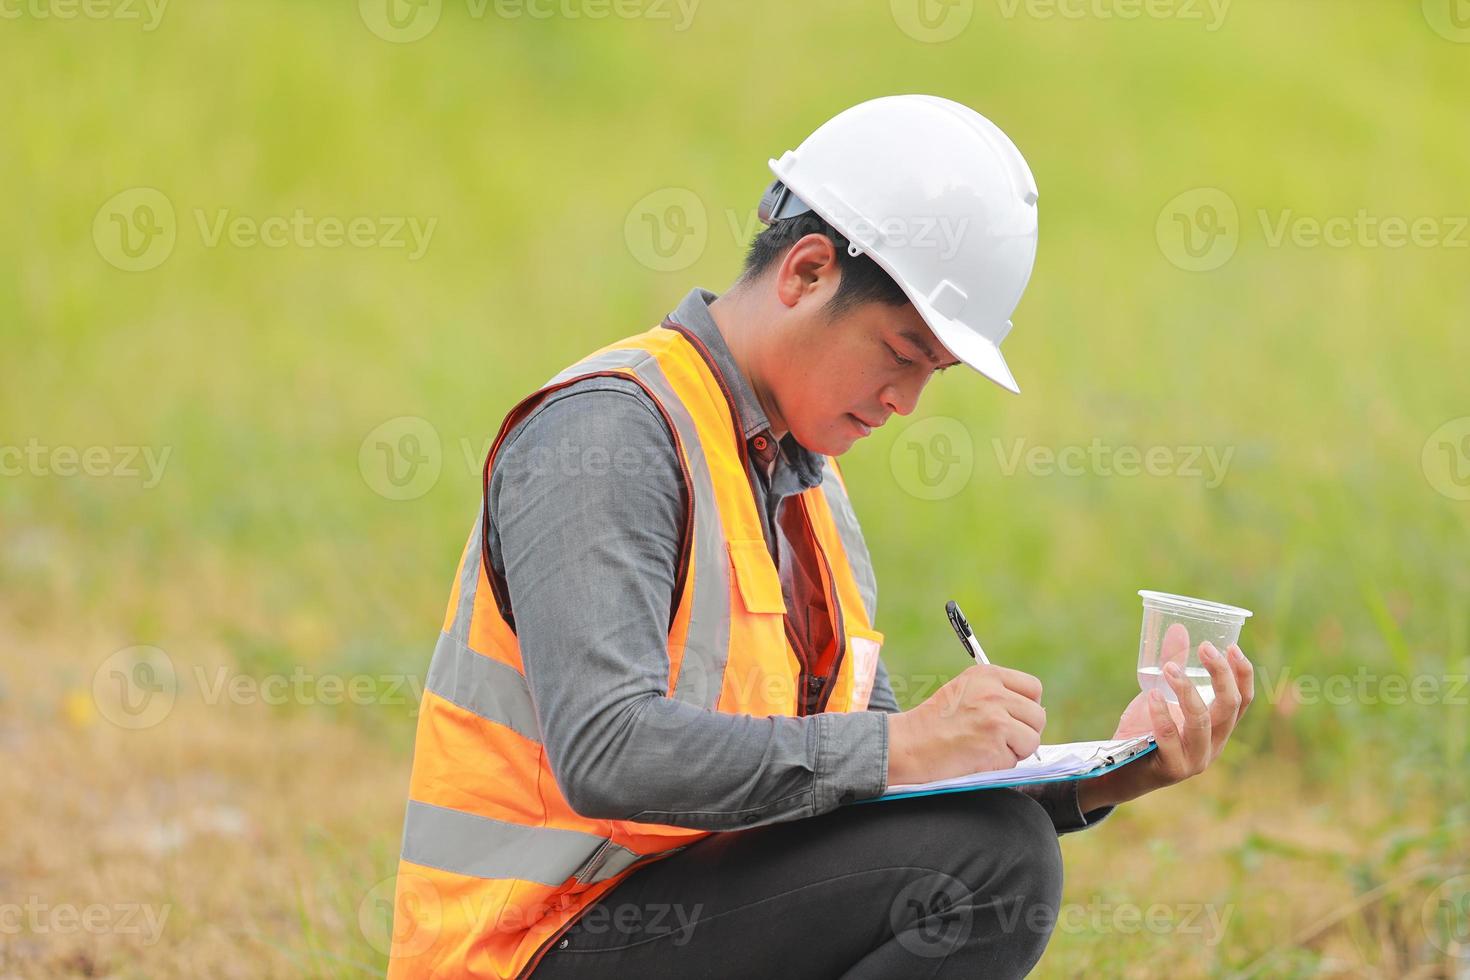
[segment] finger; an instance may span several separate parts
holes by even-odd
[[[1238,645],[1233,645],[1229,648],[1228,657],[1235,675],[1238,689],[1240,693],[1240,704],[1237,716],[1237,723],[1254,699],[1254,673],[1253,666]]]
[[[1153,728],[1159,769],[1170,782],[1177,782],[1188,776],[1187,765],[1183,750],[1181,732],[1170,715],[1165,698],[1160,692],[1154,691],[1148,694],[1148,706]]]
[[[1031,699],[1012,691],[1005,691],[1004,705],[1011,717],[1032,729],[1039,734],[1043,731],[1046,721],[1046,712],[1043,706]]]
[[[1012,721],[1006,727],[1006,743],[1011,752],[1015,755],[1017,761],[1027,758],[1036,752],[1040,742],[1040,735],[1038,731],[1029,726]]]
[[[1194,685],[1177,664],[1170,664],[1165,670],[1165,675],[1174,690],[1184,717],[1184,723],[1181,731],[1184,755],[1188,761],[1190,775],[1203,771],[1207,762],[1210,749],[1210,722],[1208,710]]]
[[[1010,668],[996,666],[991,669],[996,672],[1006,688],[1034,701],[1039,703],[1042,696],[1042,682],[1036,677],[1028,673]]]
[[[1214,696],[1209,708],[1212,731],[1212,756],[1229,736],[1239,715],[1240,696],[1234,671],[1229,663],[1211,642],[1201,643],[1200,658],[1211,678]]]
[[[1172,662],[1176,662],[1183,666],[1186,660],[1190,644],[1188,629],[1184,624],[1175,622],[1168,627],[1161,642],[1160,651],[1160,665]]]
[[[1212,643],[1206,642],[1200,646],[1200,660],[1210,675],[1214,697],[1208,707],[1210,722],[1210,746],[1206,756],[1207,764],[1217,758],[1230,737],[1239,716],[1240,698],[1234,671],[1227,659]]]

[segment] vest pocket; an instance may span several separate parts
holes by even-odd
[[[866,710],[871,696],[884,635],[879,631],[848,625],[848,642],[852,673],[852,692],[848,710],[857,711]]]
[[[778,573],[764,540],[729,540],[727,544],[734,575],[744,608],[750,613],[786,613],[785,605]]]

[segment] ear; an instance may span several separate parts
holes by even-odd
[[[805,236],[794,243],[784,256],[776,272],[776,290],[781,303],[792,309],[799,304],[811,304],[814,311],[827,303],[835,293],[841,276],[835,245],[824,235],[814,233]]]

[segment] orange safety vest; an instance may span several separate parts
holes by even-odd
[[[637,868],[680,850],[711,833],[668,825],[588,818],[575,812],[559,790],[544,750],[503,583],[487,573],[486,500],[462,557],[426,682],[420,711],[395,899],[390,978],[457,976],[512,978],[529,976],[543,953],[585,910]],[[767,547],[750,479],[744,440],[732,399],[702,343],[669,321],[662,326],[605,347],[556,376],[509,412],[485,462],[485,487],[505,436],[550,393],[592,375],[632,378],[654,399],[673,433],[686,487],[686,517],[675,610],[668,640],[667,698],[723,712],[761,716],[798,714],[802,665],[788,638],[779,573]],[[823,482],[788,501],[803,508],[823,565],[823,588],[837,643],[823,711],[865,710],[883,637],[871,628],[877,592],[868,554],[834,460],[827,458]]]

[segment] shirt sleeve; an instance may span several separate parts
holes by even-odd
[[[1111,806],[1101,807],[1084,814],[1080,809],[1078,801],[1078,780],[1037,784],[1019,787],[1023,792],[1037,800],[1050,816],[1059,835],[1096,826],[1116,809]]]
[[[869,699],[868,710],[889,713],[897,713],[900,709],[894,694],[888,672],[880,656],[876,667],[872,690]]]
[[[665,697],[668,673],[667,640],[684,513],[682,477],[672,437],[651,399],[632,381],[595,377],[551,395],[508,439],[496,461],[490,488],[492,562],[505,576],[527,679],[553,776],[573,809],[591,818],[635,820],[709,830],[730,830],[814,816],[844,803],[882,794],[887,785],[888,719],[878,711],[766,717],[715,711]]]

